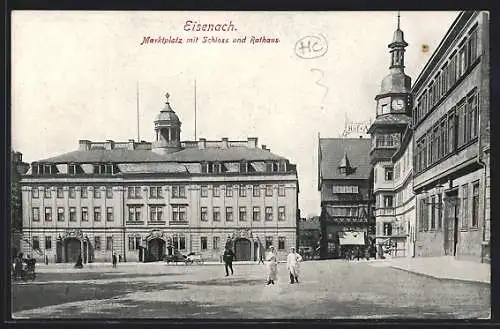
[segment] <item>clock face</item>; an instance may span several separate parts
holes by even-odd
[[[393,99],[391,104],[393,109],[396,110],[403,110],[405,106],[405,103],[403,99],[401,98],[397,98]]]

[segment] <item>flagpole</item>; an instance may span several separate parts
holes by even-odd
[[[197,138],[197,106],[196,83],[196,78],[194,81],[194,139],[196,142]]]
[[[138,143],[140,142],[140,138],[139,121],[139,84],[137,80],[136,85],[136,102],[137,120],[137,141]]]

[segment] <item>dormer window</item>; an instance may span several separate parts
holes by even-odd
[[[272,169],[273,172],[278,172],[279,167],[278,163],[274,162],[272,164],[273,171]]]
[[[279,171],[282,172],[286,172],[286,163],[285,161],[281,161],[279,164]]]
[[[44,164],[43,167],[43,174],[46,175],[51,174],[52,172],[52,165],[48,164]]]
[[[245,173],[249,172],[248,171],[248,163],[246,162],[241,162],[240,165],[240,172]]]
[[[39,173],[39,165],[37,164],[33,164],[32,167],[32,174],[34,175],[38,175]]]
[[[220,168],[221,167],[220,163],[214,163],[213,166],[213,173],[219,173],[221,171]]]
[[[350,162],[347,156],[347,153],[345,153],[338,167],[339,171],[341,175],[346,175],[350,174],[351,170]]]
[[[75,175],[77,172],[77,165],[73,164],[69,164],[68,167],[68,174],[73,175]]]
[[[208,173],[208,163],[202,163],[201,165],[202,173]]]

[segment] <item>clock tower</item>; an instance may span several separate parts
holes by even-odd
[[[372,138],[372,146],[370,154],[372,165],[380,161],[388,161],[399,147],[402,135],[407,127],[411,122],[411,78],[404,73],[404,60],[405,48],[409,45],[404,39],[404,34],[400,27],[400,17],[398,12],[397,28],[394,34],[392,42],[388,46],[390,49],[390,59],[389,74],[382,80],[380,92],[375,98],[376,102],[376,118],[370,127],[368,131]]]

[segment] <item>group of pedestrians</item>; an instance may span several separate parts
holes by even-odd
[[[289,274],[290,280],[290,284],[299,283],[300,263],[303,259],[301,255],[296,252],[294,247],[292,247],[287,257],[287,267]],[[274,246],[270,246],[265,258],[267,265],[267,272],[266,285],[275,284],[275,281],[277,281],[278,263],[277,254],[275,250]],[[224,276],[229,276],[229,270],[232,276],[234,273],[232,263],[235,256],[232,250],[226,245],[223,256],[223,260],[225,265],[225,269],[226,275]],[[264,257],[263,253],[261,253],[258,264],[264,264]]]

